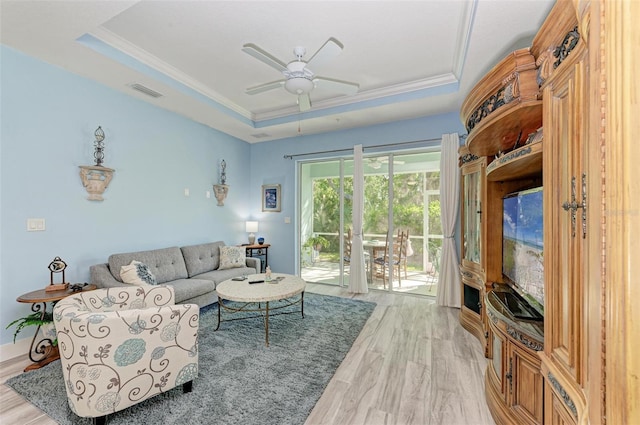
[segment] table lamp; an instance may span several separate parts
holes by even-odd
[[[253,245],[255,242],[255,236],[254,232],[258,232],[258,222],[256,221],[246,221],[246,230],[249,234],[249,244]]]

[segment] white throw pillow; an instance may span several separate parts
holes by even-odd
[[[219,270],[243,267],[246,265],[246,250],[244,247],[230,246],[220,246],[220,261]]]
[[[121,267],[120,276],[124,283],[135,285],[157,285],[157,280],[146,264],[134,260],[128,265]]]

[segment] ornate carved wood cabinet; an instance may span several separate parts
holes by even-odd
[[[462,247],[460,268],[462,285],[460,321],[463,327],[478,338],[486,349],[486,325],[483,318],[485,287],[485,272],[483,247],[486,246],[486,232],[483,225],[482,214],[482,209],[486,202],[486,173],[487,157],[480,158],[469,153],[467,147],[463,147],[459,150],[462,178],[461,203],[463,220],[461,224],[462,232]]]
[[[545,380],[545,424],[574,424],[584,422],[588,415],[586,386],[588,380],[589,332],[587,313],[588,304],[587,293],[589,262],[601,261],[597,245],[590,242],[592,237],[599,238],[600,234],[591,214],[596,208],[591,208],[588,188],[600,187],[599,163],[590,164],[588,153],[591,144],[600,142],[589,138],[590,110],[588,91],[589,83],[588,18],[581,27],[573,2],[561,1],[556,4],[534,40],[532,50],[537,59],[543,101],[544,141],[544,183],[545,327],[545,348],[542,354],[542,374]],[[599,325],[593,334],[598,334],[601,329]]]
[[[509,193],[538,186],[542,184],[542,148],[540,128],[542,124],[542,102],[539,98],[535,60],[529,49],[521,49],[510,54],[499,63],[476,85],[463,104],[461,116],[469,132],[465,146],[459,150],[462,178],[462,253],[461,257],[462,293],[461,324],[485,344],[485,353],[491,360],[485,377],[487,402],[496,422],[503,424],[521,423],[541,425],[543,418],[543,381],[540,371],[540,360],[537,353],[543,346],[543,324],[530,326],[515,318],[492,297],[494,286],[503,284],[502,267],[502,225],[503,215],[502,200]]]
[[[514,78],[497,78],[502,62],[475,87],[463,105],[461,115],[469,132],[466,145],[470,153],[487,162],[482,215],[485,242],[482,248],[486,295],[480,317],[487,331],[487,355],[490,360],[486,377],[487,402],[497,423],[592,424],[640,424],[639,408],[640,344],[640,285],[636,271],[640,249],[640,142],[640,85],[636,74],[640,66],[640,2],[632,0],[558,0],[536,36],[529,53],[535,58],[536,94],[511,104],[512,81],[518,81],[521,97],[529,85],[519,81],[531,68],[524,51],[515,56]],[[516,321],[492,299],[491,282],[498,282],[494,234],[490,222],[494,201],[511,184],[511,189],[542,176],[544,191],[544,331]],[[540,145],[526,145],[509,152],[519,127],[533,128],[538,114],[545,134]],[[493,74],[494,84],[488,82]]]
[[[491,358],[485,377],[486,399],[497,423],[506,424],[543,424],[543,379],[540,369],[540,359],[538,354],[543,348],[543,323],[524,321],[515,319],[511,315],[494,296],[495,290],[487,294],[486,304],[490,333]],[[495,291],[509,290],[505,288],[499,288]]]
[[[515,145],[523,145],[530,134],[536,131],[541,125],[542,102],[537,98],[536,67],[534,58],[527,49],[520,49],[510,54],[499,63],[474,87],[462,106],[461,117],[469,133],[464,147],[460,148],[460,162],[462,177],[461,204],[462,232],[461,275],[462,281],[461,324],[481,341],[488,356],[491,350],[488,342],[490,330],[486,319],[485,296],[493,282],[501,282],[501,249],[502,197],[515,187],[522,186],[521,182],[503,182],[499,177],[490,182],[488,169],[496,166],[492,162],[496,154],[512,150]],[[539,163],[536,173],[540,173]],[[512,180],[507,170],[508,180]],[[501,173],[505,169],[500,165]]]

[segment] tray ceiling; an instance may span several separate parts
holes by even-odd
[[[495,0],[456,1],[450,0],[414,1],[296,1],[5,1],[1,5],[1,43],[132,96],[177,113],[251,143],[370,125],[458,111],[465,96],[482,76],[507,53],[515,49],[528,46],[554,3],[548,0],[499,1]],[[244,89],[284,78],[277,71],[243,52],[243,44],[254,43],[285,63],[295,59],[293,49],[297,46],[306,47],[308,60],[332,36],[345,46],[342,52],[314,72],[318,75],[359,83],[358,94],[347,96],[320,84],[311,92],[311,110],[301,113],[296,103],[297,97],[280,88],[253,95],[246,94]],[[160,95],[153,97],[132,88],[135,83]]]

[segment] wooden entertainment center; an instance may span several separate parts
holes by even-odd
[[[542,102],[538,97],[537,69],[534,57],[528,48],[515,51],[504,59],[476,85],[463,104],[461,115],[469,132],[465,146],[460,149],[460,158],[462,178],[462,260],[460,265],[462,280],[462,304],[460,318],[462,325],[480,340],[490,361],[485,376],[486,400],[497,423],[543,424],[543,380],[539,353],[544,347],[544,323],[518,319],[495,297],[493,293],[515,292],[503,281],[502,258],[503,198],[508,194],[542,185]]]
[[[633,49],[633,38],[624,34],[633,27],[628,11],[640,9],[631,3],[557,0],[529,48],[516,50],[499,62],[471,91],[462,106],[461,118],[469,134],[460,152],[461,185],[461,300],[460,323],[482,343],[488,363],[485,379],[486,402],[497,424],[543,424],[630,423],[640,418],[635,406],[640,389],[627,370],[640,371],[640,363],[629,350],[640,346],[636,325],[632,325],[632,301],[623,292],[640,292],[619,268],[632,270],[630,244],[638,245],[620,233],[629,231],[633,213],[629,193],[639,184],[630,176],[639,174],[621,153],[639,149],[629,147],[632,124],[623,118],[622,107],[637,107],[632,95],[627,95],[621,81],[631,83],[633,69],[624,58]],[[502,257],[503,199],[508,193],[543,186],[544,256],[544,321],[518,319],[501,299],[515,290],[503,275]],[[617,204],[621,218],[610,214],[606,201]],[[611,121],[617,120],[614,128],[607,125],[606,112]],[[620,225],[613,228],[609,221],[615,221]],[[607,97],[608,89],[616,93]]]

